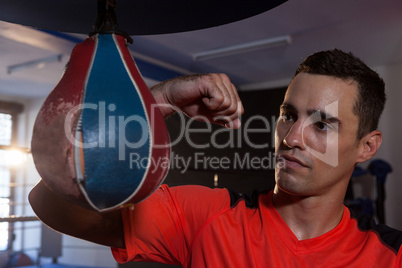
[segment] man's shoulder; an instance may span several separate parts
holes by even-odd
[[[191,207],[195,209],[202,207],[228,207],[230,203],[230,198],[226,189],[222,188],[212,188],[200,185],[188,185],[174,186],[170,187],[166,185],[161,186],[165,191],[169,191],[173,199],[178,204],[183,208],[187,208]]]
[[[361,213],[357,213],[350,209],[352,219],[356,219],[359,230],[364,231],[371,231],[375,233],[381,242],[381,243],[386,245],[391,248],[396,252],[399,252],[402,244],[402,231],[393,228],[387,225],[383,224],[379,224],[371,217],[367,215]]]
[[[241,201],[244,201],[246,208],[254,208],[258,207],[259,199],[260,195],[267,195],[271,190],[257,190],[250,193],[243,193],[235,191],[231,189],[223,188],[212,188],[204,186],[198,185],[186,185],[170,187],[164,185],[165,189],[169,190],[176,200],[181,203],[192,204],[196,203],[198,205],[195,207],[204,206],[217,206],[228,209],[236,207]]]
[[[211,188],[206,186],[198,185],[188,185],[172,186],[162,185],[165,189],[169,189],[169,191],[173,194],[182,198],[197,198],[202,197],[203,199],[214,198],[221,196],[227,195],[227,190],[223,188]]]

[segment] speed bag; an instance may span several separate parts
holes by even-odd
[[[121,35],[109,34],[96,34],[75,46],[61,79],[42,105],[35,122],[31,146],[34,163],[42,179],[50,189],[68,199],[84,206],[89,206],[98,211],[106,211],[122,208],[142,201],[160,186],[168,172],[170,156],[169,136],[164,119],[150,91],[143,80],[129,51],[125,38]]]

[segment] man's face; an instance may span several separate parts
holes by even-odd
[[[302,196],[321,195],[331,193],[339,193],[344,194],[351,174],[357,161],[358,151],[356,137],[358,126],[358,117],[354,114],[353,109],[357,96],[357,83],[328,76],[299,73],[293,80],[289,86],[282,105],[276,129],[276,155],[277,159],[276,174],[276,184],[278,188],[293,195]]]

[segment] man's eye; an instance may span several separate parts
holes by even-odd
[[[293,117],[289,114],[282,114],[281,116],[281,120],[284,122],[291,122],[293,121]]]
[[[315,125],[317,128],[318,129],[322,131],[324,131],[328,130],[328,124],[324,122],[319,121],[321,122],[316,122]]]

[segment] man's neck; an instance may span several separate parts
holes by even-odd
[[[273,202],[278,212],[296,237],[300,240],[310,239],[320,236],[336,227],[339,223],[341,221],[344,209],[343,204],[343,200],[338,197],[333,198],[326,196],[311,196],[303,197],[291,195],[275,187],[273,198]]]

